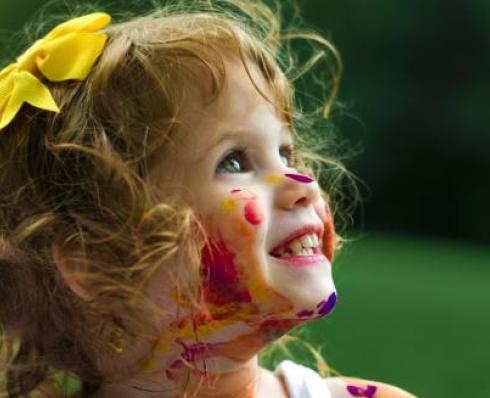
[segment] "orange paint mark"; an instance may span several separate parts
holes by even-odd
[[[334,224],[332,216],[330,211],[328,211],[328,207],[326,207],[327,212],[327,216],[324,222],[324,232],[323,241],[324,253],[328,260],[332,262],[334,254],[336,243]]]

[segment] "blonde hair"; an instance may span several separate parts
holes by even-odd
[[[320,35],[304,29],[284,31],[281,26],[279,5],[272,9],[259,1],[195,1],[170,2],[140,17],[127,16],[104,30],[109,38],[103,53],[86,80],[58,83],[46,82],[62,112],[54,114],[25,105],[14,121],[0,132],[0,323],[3,327],[1,347],[7,392],[12,398],[43,390],[43,385],[55,382],[55,373],[60,370],[76,374],[83,383],[83,395],[96,390],[105,377],[94,357],[115,355],[105,342],[112,328],[123,323],[128,335],[140,335],[151,326],[151,314],[164,310],[153,305],[144,295],[145,282],[157,270],[164,269],[185,300],[195,301],[199,280],[200,251],[205,241],[204,233],[190,208],[180,203],[177,195],[162,195],[149,183],[148,174],[161,158],[171,154],[180,121],[179,108],[191,86],[205,79],[211,89],[207,100],[211,101],[219,95],[225,78],[224,60],[231,54],[239,56],[245,68],[256,65],[272,89],[273,98],[269,98],[294,132],[297,169],[320,178],[336,215],[335,196],[348,174],[340,161],[320,153],[325,142],[332,146],[333,141],[310,134],[300,134],[320,124],[330,132],[329,117],[338,87],[341,68],[340,58],[334,47]],[[295,97],[294,85],[321,65],[330,74],[324,96],[315,99],[312,112],[305,112],[306,103]],[[67,275],[73,275],[90,295],[90,300],[81,300],[65,283]],[[311,53],[301,62],[292,50],[297,39],[310,44]],[[68,266],[62,276],[53,258],[53,245],[59,247]],[[187,259],[189,267],[184,270],[173,267],[178,257]],[[113,314],[132,314],[123,318]]]

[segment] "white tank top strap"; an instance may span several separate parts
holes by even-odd
[[[330,398],[332,397],[329,389],[325,381],[318,373],[307,367],[293,362],[289,360],[283,360],[277,367],[275,371],[276,375],[282,376],[284,380],[290,396],[290,398]]]

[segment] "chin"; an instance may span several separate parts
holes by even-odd
[[[335,306],[337,297],[335,285],[332,276],[330,260],[323,256],[316,258],[306,259],[297,263],[293,261],[286,262],[268,255],[267,283],[275,292],[286,299],[290,304],[289,310],[285,313],[281,314],[282,318],[287,317],[299,319],[314,319],[326,316],[330,314]]]

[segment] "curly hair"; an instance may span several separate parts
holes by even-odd
[[[140,335],[151,330],[151,314],[165,312],[145,296],[146,281],[157,270],[163,270],[185,299],[195,303],[199,284],[200,251],[205,241],[205,235],[191,208],[180,202],[177,194],[163,194],[156,190],[148,177],[153,167],[172,153],[181,120],[180,105],[186,101],[186,93],[194,86],[212,87],[206,100],[211,102],[220,94],[226,74],[224,62],[231,55],[238,56],[248,72],[251,64],[258,67],[272,90],[273,99],[259,93],[274,105],[294,133],[297,168],[320,179],[336,215],[335,192],[342,192],[342,180],[350,176],[335,155],[329,118],[340,80],[341,64],[337,51],[323,36],[293,24],[287,31],[281,27],[281,11],[279,5],[269,6],[260,1],[203,1],[195,0],[153,6],[150,12],[122,15],[104,31],[108,36],[106,47],[86,80],[59,83],[45,82],[61,110],[58,115],[25,105],[12,123],[0,132],[0,311],[2,372],[5,376],[4,392],[10,397],[23,396],[36,391],[52,396],[47,386],[55,384],[59,371],[72,373],[82,380],[84,397],[90,395],[108,377],[102,361],[94,358],[112,358],[115,352],[107,345],[107,336],[115,325],[123,324],[129,335]],[[325,71],[329,76],[318,96],[307,96],[296,88],[314,70]],[[65,283],[70,278],[75,280],[86,296],[84,300]],[[298,55],[293,50],[297,40],[311,44]],[[189,267],[185,269],[175,267],[177,258],[184,258]],[[56,266],[55,253],[62,256],[65,267]],[[71,13],[81,14],[78,8]]]

